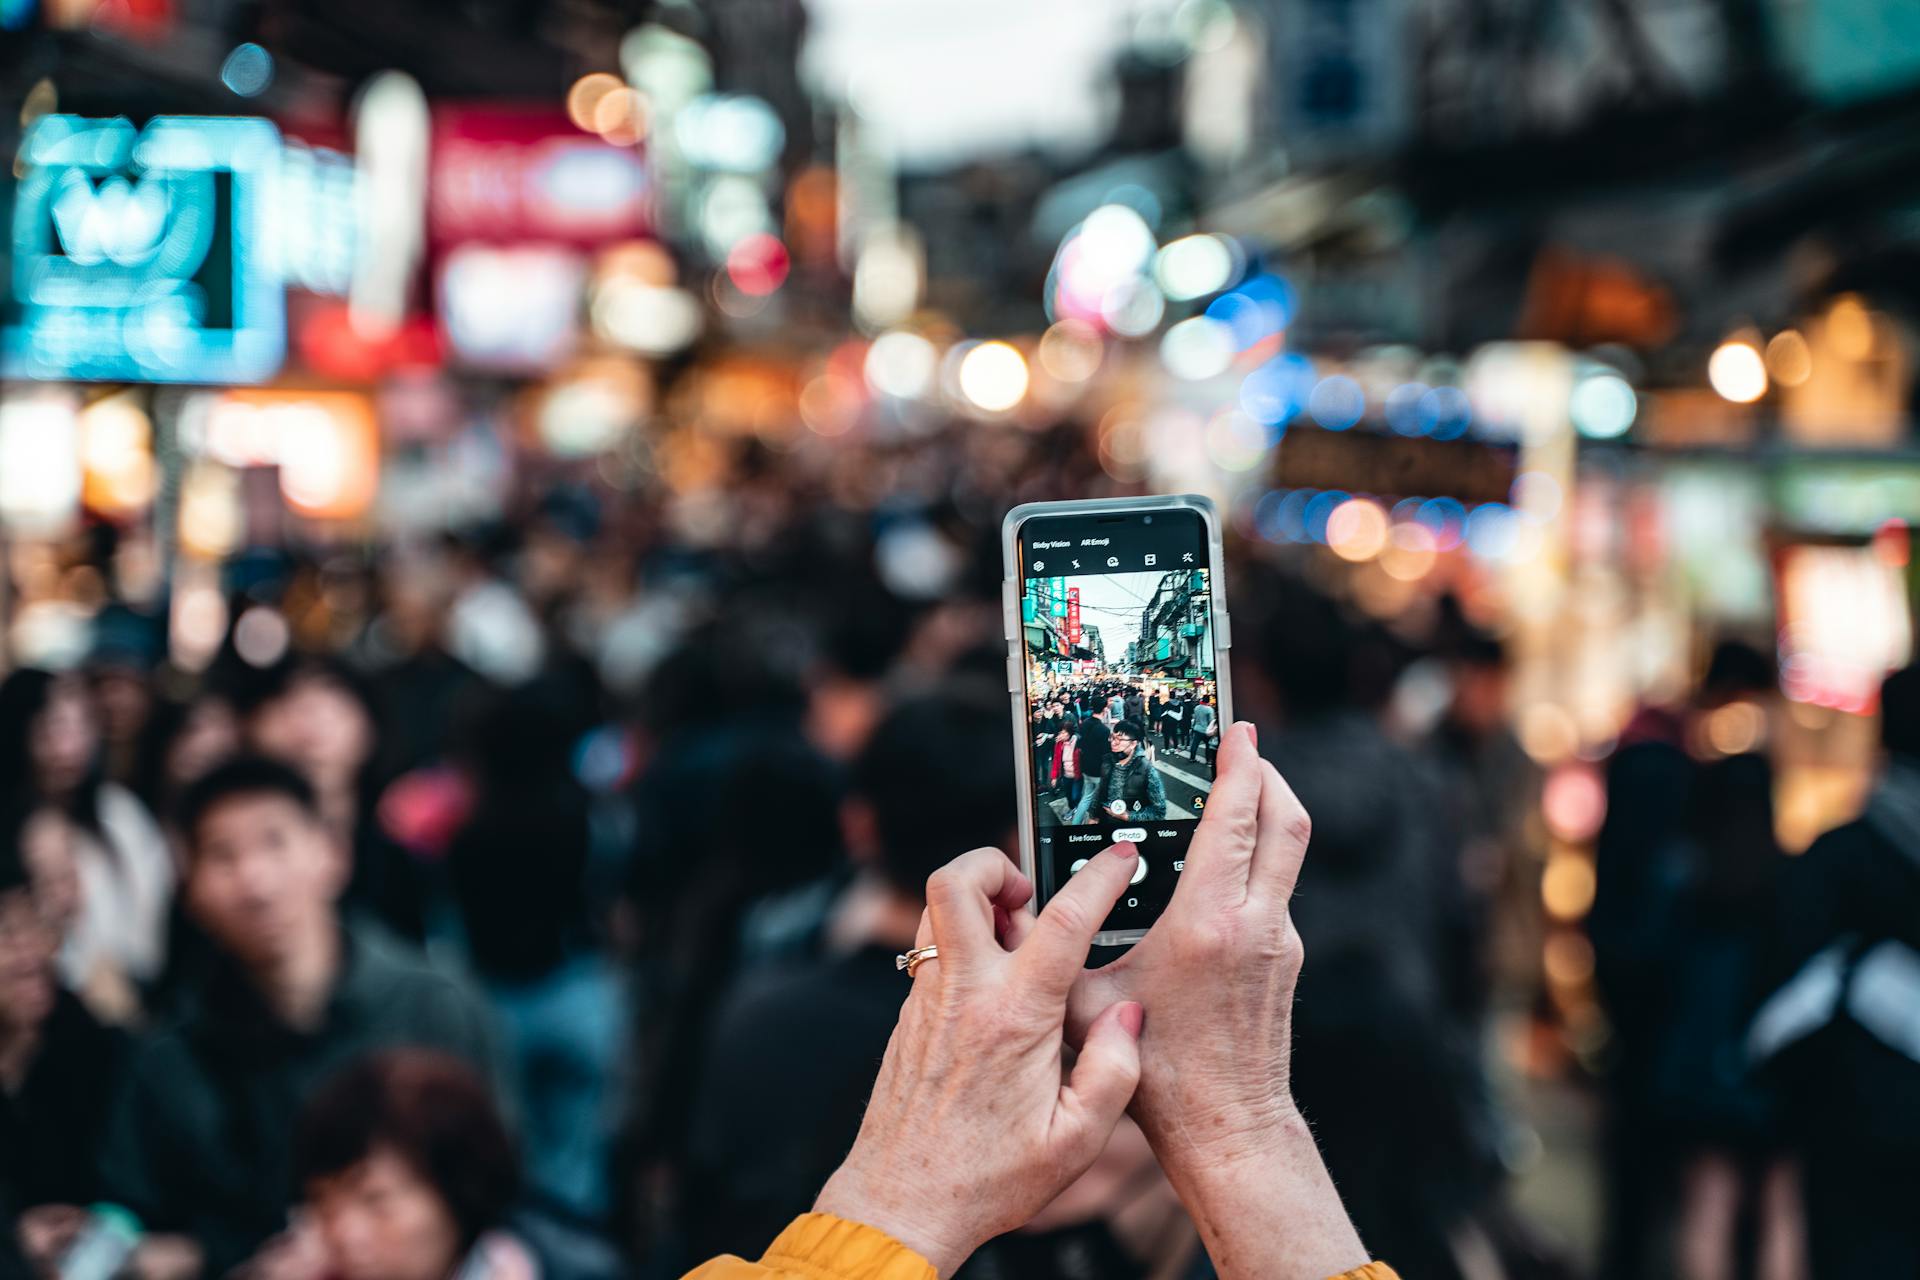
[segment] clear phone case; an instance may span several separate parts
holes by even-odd
[[[1186,494],[1027,503],[1012,508],[1004,518],[1001,536],[1003,556],[1003,632],[1007,646],[1007,680],[1012,714],[1010,725],[1018,780],[1020,866],[1035,887],[1034,911],[1043,907],[1044,880],[1038,873],[1033,798],[1037,782],[1033,775],[1032,752],[1027,749],[1025,693],[1026,667],[1020,603],[1023,592],[1017,531],[1031,517],[1138,514],[1164,510],[1197,511],[1205,524],[1214,622],[1212,630],[1218,703],[1218,722],[1222,728],[1232,723],[1230,677],[1227,656],[1232,640],[1225,582],[1221,527],[1215,503],[1203,495]],[[1097,933],[1095,943],[1100,946],[1124,946],[1141,940],[1146,929],[1129,929]]]

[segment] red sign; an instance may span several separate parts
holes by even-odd
[[[643,154],[635,147],[614,145],[575,127],[563,112],[545,107],[445,106],[434,110],[428,221],[432,238],[441,247],[463,242],[558,242],[585,247],[644,236],[651,227],[652,182]]]
[[[1081,641],[1080,600],[1080,593],[1077,587],[1068,589],[1067,598],[1067,622],[1068,642],[1070,647],[1077,647]]]

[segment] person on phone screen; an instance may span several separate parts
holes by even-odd
[[[1101,821],[1124,822],[1163,820],[1166,816],[1167,798],[1159,772],[1144,750],[1145,729],[1138,721],[1123,719],[1113,729],[1111,735],[1112,758],[1098,788],[1097,815]]]
[[[1087,823],[1112,760],[1111,733],[1106,723],[1097,715],[1090,714],[1080,721],[1076,742],[1078,750],[1078,763],[1082,781],[1080,796],[1069,821],[1076,826]]]
[[[1216,711],[1208,700],[1202,699],[1192,706],[1188,755],[1198,762],[1203,760],[1203,751],[1210,747],[1212,738],[1217,734]]]

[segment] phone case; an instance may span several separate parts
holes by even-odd
[[[1128,514],[1167,510],[1198,511],[1207,530],[1207,554],[1211,579],[1218,722],[1222,728],[1232,723],[1230,677],[1227,659],[1232,640],[1225,582],[1221,527],[1215,503],[1203,495],[1186,494],[1026,503],[1010,509],[1003,521],[1001,536],[1003,555],[1003,630],[1007,645],[1007,678],[1012,714],[1011,730],[1017,774],[1021,868],[1035,887],[1035,897],[1028,908],[1037,912],[1045,904],[1040,897],[1044,888],[1037,863],[1037,843],[1030,797],[1036,786],[1025,726],[1025,658],[1020,609],[1023,591],[1016,534],[1023,522],[1037,516]],[[1127,946],[1145,937],[1145,929],[1105,931],[1095,936],[1095,945]]]

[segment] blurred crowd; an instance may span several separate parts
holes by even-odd
[[[0,689],[0,1277],[276,1280],[665,1276],[722,1250],[754,1255],[812,1197],[849,1147],[906,987],[891,958],[912,943],[929,872],[970,847],[1015,848],[1015,787],[995,530],[1012,502],[1111,491],[1082,435],[1065,429],[843,450],[817,472],[742,447],[725,488],[617,501],[562,481],[545,484],[499,523],[434,542],[236,560],[226,567],[232,634],[204,671],[170,665],[163,621],[109,605],[77,670],[14,669]],[[1610,755],[1591,937],[1612,1039],[1604,1061],[1609,1277],[1920,1274],[1920,1034],[1920,676],[1895,675],[1884,698],[1886,769],[1863,816],[1791,861],[1774,844],[1766,747],[1723,757],[1699,749],[1699,719],[1732,701],[1776,698],[1771,658],[1731,642],[1716,651],[1690,704],[1644,709]],[[1496,634],[1449,599],[1391,630],[1346,605],[1312,563],[1230,539],[1234,706],[1313,814],[1314,838],[1294,906],[1311,973],[1295,1017],[1294,1086],[1364,1240],[1409,1277],[1571,1275],[1565,1253],[1511,1207],[1510,1184],[1526,1147],[1490,1025],[1498,1004],[1531,998],[1513,955],[1538,953],[1537,932],[1539,777],[1507,726],[1509,658]],[[966,1265],[967,1278],[1208,1276],[1197,1238],[1138,1131],[1124,1125],[1095,1167],[1027,1229],[996,1241]],[[1203,703],[1182,724],[1139,710],[1162,751],[1207,752],[1217,722]],[[1413,716],[1403,695],[1413,677],[1441,693]]]

